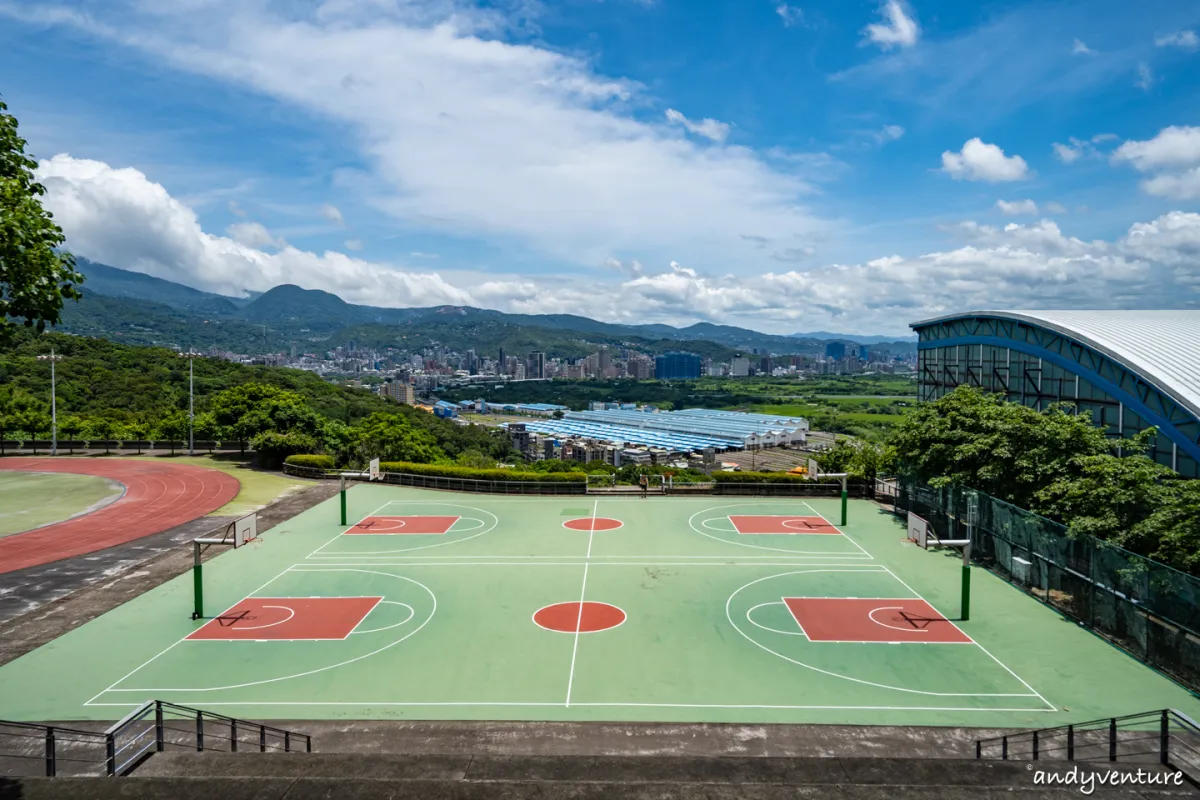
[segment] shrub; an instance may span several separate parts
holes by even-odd
[[[496,468],[491,469],[439,464],[427,464],[404,462],[385,462],[380,465],[381,471],[426,476],[455,478],[473,480],[543,482],[586,482],[586,472],[544,472],[524,471]]]
[[[284,461],[285,464],[299,467],[328,470],[335,467],[334,457],[327,455],[303,454],[295,454],[287,457]]]
[[[714,472],[711,477],[714,482],[737,483],[788,483],[805,482],[806,477],[783,472],[742,472]]]

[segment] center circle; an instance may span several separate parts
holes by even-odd
[[[623,527],[623,523],[619,520],[610,518],[592,517],[568,520],[563,523],[564,527],[572,530],[585,531],[604,531],[611,530]]]
[[[626,613],[615,605],[599,602],[587,601],[558,603],[541,608],[533,616],[534,623],[547,630],[566,633],[588,633],[612,629],[622,624],[626,619]]]

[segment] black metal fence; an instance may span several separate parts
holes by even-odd
[[[119,452],[123,454],[166,451],[185,454],[189,446],[187,440],[77,439],[60,439],[56,442],[58,455],[69,455],[78,452]],[[54,444],[50,439],[33,439],[17,440],[0,440],[0,455],[49,454]],[[224,441],[195,439],[193,443],[193,451],[207,453],[247,452],[249,448],[243,443],[236,440]]]
[[[960,487],[935,488],[908,478],[901,480],[894,509],[898,515],[911,511],[929,520],[939,538],[965,539],[970,515],[976,517],[971,532],[973,560],[1129,652],[1133,656],[1197,692],[1200,688],[1200,579],[1093,537],[1069,536],[1065,526],[980,492]]]
[[[976,741],[976,758],[1025,761],[1054,760],[1124,763],[1156,763],[1178,770],[1193,787],[1200,784],[1200,725],[1175,709],[1162,709],[1144,713],[1100,719],[1003,735]]]
[[[309,735],[162,701],[148,701],[105,730],[90,730],[0,720],[0,776],[126,776],[152,754],[169,750],[244,752],[312,752],[312,741]]]

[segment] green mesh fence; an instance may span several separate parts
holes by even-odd
[[[910,511],[928,520],[939,539],[971,538],[973,560],[1123,648],[1143,662],[1171,676],[1196,692],[1200,685],[1200,579],[1092,537],[1070,537],[1065,526],[983,493],[961,487],[934,488],[913,479],[901,478],[894,511],[903,516]]]

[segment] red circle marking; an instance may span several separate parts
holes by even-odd
[[[616,519],[595,517],[597,518],[581,518],[569,520],[563,523],[564,527],[572,530],[587,531],[602,531],[611,530],[623,527],[623,522]]]
[[[545,629],[557,632],[570,633],[587,633],[607,630],[621,625],[626,619],[626,613],[619,608],[607,603],[588,601],[583,603],[575,602],[559,603],[544,607],[535,612],[533,619],[536,624]]]

